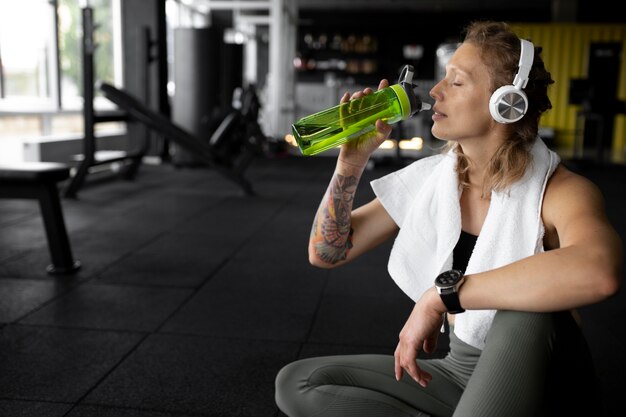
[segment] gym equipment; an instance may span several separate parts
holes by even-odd
[[[236,126],[236,115],[227,120],[224,120],[213,135],[209,143],[213,142],[212,146],[200,140],[179,126],[173,123],[166,117],[150,109],[139,101],[136,97],[103,81],[98,81],[96,85],[108,99],[127,112],[130,117],[144,124],[148,127],[162,134],[166,137],[192,153],[198,158],[205,162],[209,167],[213,168],[228,179],[240,186],[247,195],[255,194],[251,185],[241,174],[246,165],[238,164],[234,166],[228,152],[221,152],[217,150],[228,145],[228,132]]]
[[[65,224],[57,186],[57,183],[66,180],[70,175],[70,168],[66,164],[46,162],[24,162],[26,163],[0,164],[0,198],[35,199],[39,201],[40,209],[44,224],[52,263],[47,268],[48,274],[67,274],[76,272],[81,266],[79,261],[74,260]]]
[[[513,84],[500,87],[494,92],[490,98],[489,106],[490,112],[495,121],[499,123],[512,123],[521,119],[525,114],[528,108],[528,100],[526,95],[523,90],[526,86],[534,58],[534,45],[529,41],[521,39],[521,46],[520,57],[518,65],[519,69],[513,80]]]
[[[83,154],[80,159],[78,169],[71,179],[64,192],[65,197],[75,198],[79,189],[83,184],[91,167],[116,162],[131,161],[124,169],[123,176],[127,179],[134,178],[143,159],[149,148],[149,139],[147,129],[136,149],[132,152],[118,151],[113,152],[98,151],[93,127],[96,123],[116,121],[128,121],[128,115],[119,111],[95,112],[93,103],[94,97],[94,67],[93,60],[96,47],[93,38],[94,27],[92,7],[84,7],[82,11],[83,25],[82,50],[83,82],[84,100],[83,109],[84,125]],[[141,70],[144,75],[144,99],[147,99],[148,87],[148,80],[149,48],[150,42],[148,29],[144,28],[139,34],[138,48],[137,52],[145,57],[142,61],[146,66]]]
[[[263,153],[263,146],[267,140],[258,122],[259,112],[261,107],[254,83],[244,88],[236,88],[233,94],[233,107],[216,129],[209,140],[209,145],[221,163],[231,167],[235,172],[242,173],[248,166],[255,156]]]

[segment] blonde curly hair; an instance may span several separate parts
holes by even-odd
[[[547,92],[548,86],[554,82],[550,73],[546,70],[541,54],[542,48],[535,45],[535,54],[527,85],[524,89],[528,99],[528,109],[526,115],[520,120],[509,125],[508,138],[493,155],[488,167],[482,193],[483,198],[489,198],[492,191],[505,192],[512,184],[521,179],[532,160],[530,153],[531,146],[537,136],[540,117],[546,111],[552,108]],[[482,60],[489,63],[492,92],[504,85],[511,84],[517,71],[521,47],[520,39],[510,28],[508,24],[503,22],[477,21],[469,24],[464,31],[464,41],[480,47]],[[469,186],[468,173],[470,162],[456,142],[450,142],[445,150],[454,149],[458,156],[457,172],[461,186]]]

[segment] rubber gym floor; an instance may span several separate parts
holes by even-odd
[[[393,353],[398,334],[413,304],[395,285],[385,270],[391,242],[346,266],[332,270],[316,269],[308,264],[306,247],[312,219],[332,173],[334,158],[285,157],[255,160],[245,173],[258,195],[246,198],[238,188],[209,168],[177,168],[169,164],[142,166],[135,180],[108,179],[87,182],[76,198],[61,200],[74,255],[83,267],[72,276],[49,276],[45,270],[50,258],[36,200],[0,200],[0,416],[75,417],[79,416],[152,417],[178,416],[282,417],[274,402],[274,376],[282,366],[298,358],[330,354]],[[602,386],[606,417],[623,416],[623,396],[626,391],[626,315],[625,290],[604,303],[581,309],[583,324]],[[622,166],[580,170],[601,187],[606,199],[608,215],[622,237],[626,239],[626,171]],[[373,197],[368,181],[399,167],[381,164],[365,172],[355,205],[364,203]],[[443,354],[448,339],[442,338],[438,355]]]

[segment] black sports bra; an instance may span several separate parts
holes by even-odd
[[[453,251],[453,269],[456,269],[465,272],[468,263],[472,253],[477,240],[478,236],[473,235],[468,233],[462,230],[459,239]]]

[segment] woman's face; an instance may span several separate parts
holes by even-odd
[[[430,95],[435,101],[433,108],[434,112],[432,119],[434,123],[431,130],[434,136],[443,140],[461,141],[465,139],[480,138],[487,135],[489,131],[496,123],[492,118],[489,111],[489,101],[491,94],[491,83],[487,65],[482,61],[479,48],[471,43],[463,43],[456,51],[446,67],[446,76],[432,88]]]

